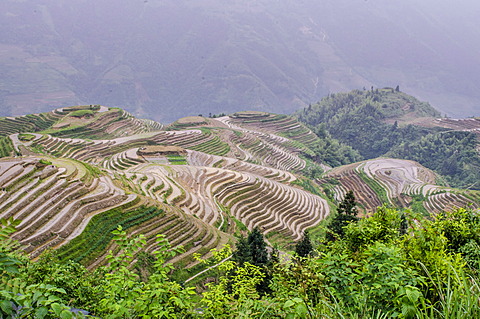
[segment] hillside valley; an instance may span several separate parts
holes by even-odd
[[[48,248],[58,249],[61,258],[78,260],[91,268],[99,265],[110,244],[108,235],[119,223],[130,233],[143,233],[153,242],[156,233],[164,233],[173,245],[185,245],[186,253],[175,258],[176,265],[194,267],[193,253],[207,254],[211,249],[232,241],[247,230],[259,227],[269,241],[287,249],[300,239],[305,230],[316,226],[328,216],[349,190],[353,190],[364,214],[370,213],[383,204],[399,207],[417,207],[427,215],[467,205],[480,206],[476,183],[464,190],[447,185],[452,175],[441,176],[442,167],[435,172],[414,161],[402,159],[401,149],[423,142],[433,133],[464,131],[462,123],[477,123],[471,120],[459,121],[435,118],[439,113],[426,104],[417,105],[412,97],[386,88],[381,94],[392,100],[399,99],[401,107],[391,103],[379,113],[365,112],[365,105],[359,107],[363,111],[345,116],[368,115],[369,119],[357,119],[367,125],[381,114],[394,115],[398,123],[403,119],[418,116],[429,119],[437,126],[395,126],[397,130],[407,130],[420,141],[393,140],[392,145],[380,151],[361,148],[363,141],[351,141],[338,133],[350,134],[342,128],[342,112],[335,109],[335,117],[315,133],[292,117],[262,112],[241,112],[219,117],[186,117],[166,126],[150,120],[137,119],[124,110],[94,105],[62,108],[46,113],[0,119],[2,140],[0,217],[22,220],[14,237],[33,258]],[[473,156],[461,154],[456,157],[460,174],[477,179],[476,164],[479,156],[476,150]],[[322,116],[318,108],[332,102],[362,98],[366,93],[358,91],[330,97],[300,113],[300,120],[309,112]],[[362,138],[366,128],[357,125],[355,137]],[[379,128],[388,132],[394,124],[385,124]],[[402,99],[408,99],[411,109],[407,110]],[[308,115],[309,120],[315,121],[315,116]],[[377,138],[369,129],[371,139]],[[397,158],[381,157],[390,154]]]

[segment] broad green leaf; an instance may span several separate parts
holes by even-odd
[[[63,310],[62,312],[61,310],[60,317],[62,319],[70,319],[74,317],[73,313],[67,310]]]
[[[45,317],[48,313],[48,309],[45,307],[40,307],[35,310],[35,318],[37,318],[41,319]]]
[[[8,300],[4,300],[0,302],[0,307],[5,314],[11,314],[13,310],[12,306],[12,302]]]

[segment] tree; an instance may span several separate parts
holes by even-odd
[[[239,240],[236,245],[236,249],[233,253],[233,259],[238,263],[242,264],[245,262],[252,262],[251,250],[249,245],[248,242],[247,238],[242,236]]]
[[[257,227],[255,227],[248,237],[248,242],[250,249],[252,260],[252,264],[259,266],[267,265],[269,258],[267,249],[267,245],[264,239],[263,235]]]
[[[302,240],[298,242],[295,248],[295,250],[296,254],[300,257],[307,257],[313,253],[313,246],[310,239],[309,235],[307,231],[305,231]]]
[[[244,237],[240,238],[237,244],[236,249],[233,254],[233,257],[235,261],[242,265],[246,262],[256,266],[263,266],[268,263],[269,259],[267,248],[264,238],[257,226],[249,234],[247,238]]]
[[[349,190],[346,194],[343,200],[339,205],[337,212],[340,214],[344,214],[350,216],[356,216],[358,213],[357,205],[355,197],[353,191]]]
[[[244,237],[240,238],[237,244],[236,249],[233,253],[233,259],[239,267],[233,269],[229,275],[233,279],[242,268],[252,266],[259,268],[263,277],[261,281],[256,284],[256,289],[259,294],[263,295],[270,292],[269,284],[271,279],[271,273],[269,270],[275,262],[274,260],[270,260],[267,249],[267,245],[262,234],[256,226],[249,234],[247,238]]]
[[[6,219],[0,218],[0,318],[83,318],[83,313],[74,313],[72,308],[66,305],[66,291],[62,288],[58,288],[50,284],[40,283],[28,284],[25,282],[24,273],[25,265],[30,262],[17,250],[19,245],[17,241],[11,239],[11,235],[16,231],[16,227],[21,222],[12,218]]]
[[[357,205],[353,191],[348,191],[344,198],[340,203],[337,209],[337,213],[336,214],[328,226],[327,239],[329,241],[333,241],[339,238],[343,238],[345,234],[344,227],[350,223],[358,221],[358,217],[357,216],[358,212]]]

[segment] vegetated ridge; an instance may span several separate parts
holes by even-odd
[[[327,133],[334,138],[358,151],[363,159],[372,159],[383,156],[414,160],[442,175],[447,183],[454,187],[480,189],[480,158],[478,150],[480,131],[480,121],[476,119],[466,119],[454,120],[440,117],[440,113],[431,107],[428,103],[422,102],[400,91],[399,87],[394,88],[372,89],[366,90],[357,90],[347,93],[332,94],[319,102],[296,113],[298,119],[309,126],[312,130],[321,135]]]

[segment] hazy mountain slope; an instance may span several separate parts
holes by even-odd
[[[395,3],[388,1],[279,1],[267,0],[251,2],[239,1],[123,1],[113,4],[106,1],[39,0],[34,2],[7,0],[0,3],[0,69],[2,76],[0,83],[1,115],[18,115],[49,110],[53,107],[78,104],[121,105],[134,114],[166,122],[182,116],[237,111],[245,109],[291,112],[332,92],[372,86],[399,85],[406,91],[433,102],[441,111],[456,115],[477,115],[480,98],[479,82],[480,44],[475,12],[479,9],[477,4],[455,4],[452,11],[448,5],[431,5],[428,0],[419,4],[411,0]]]

